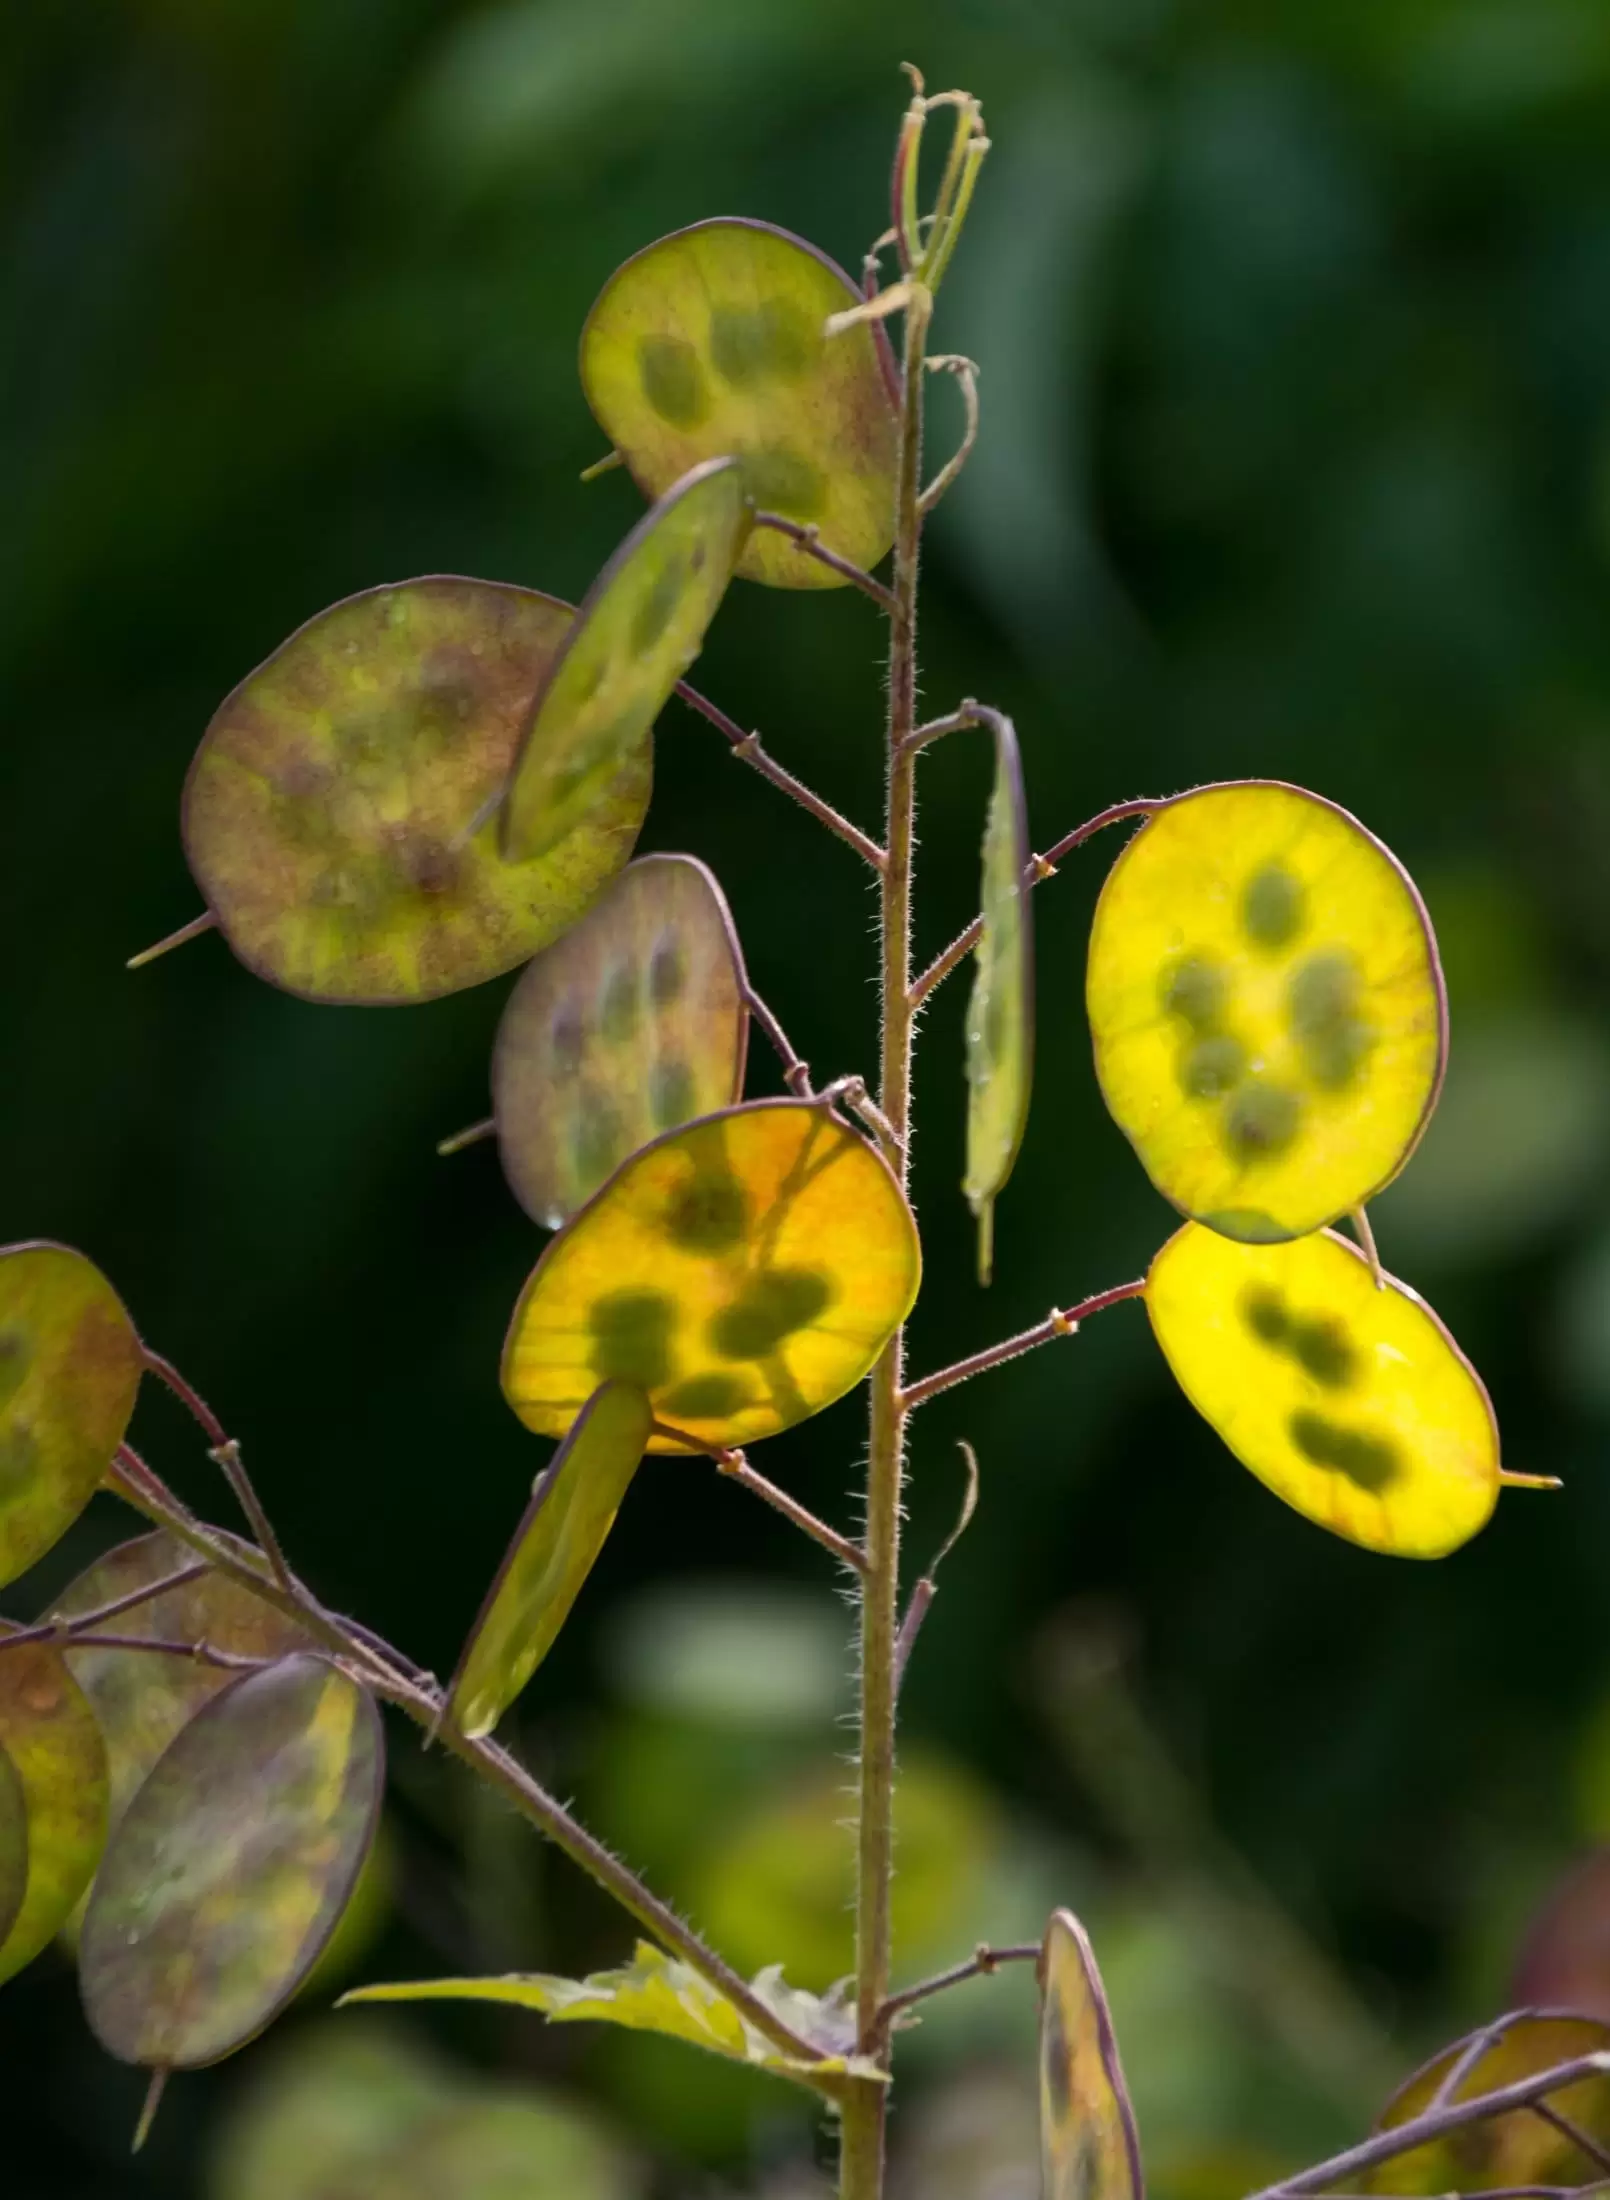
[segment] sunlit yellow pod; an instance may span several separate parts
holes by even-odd
[[[1041,1953],[1040,2108],[1043,2200],[1145,2200],[1137,2131],[1101,1977],[1087,1936],[1078,1920],[1065,1908],[1052,1914]]]
[[[659,1425],[649,1449],[671,1452],[740,1446],[801,1421],[841,1396],[863,1377],[916,1298],[921,1259],[914,1221],[894,1178],[878,1154],[823,1103],[777,1100],[730,1108],[673,1131],[633,1155],[554,1239],[529,1279],[514,1313],[501,1364],[503,1392],[522,1422],[540,1434],[563,1435],[600,1382],[615,1377],[646,1391]]]
[[[740,459],[746,493],[757,507],[818,528],[825,545],[863,568],[878,563],[893,543],[897,452],[896,373],[882,328],[863,323],[827,337],[826,320],[861,303],[861,294],[843,270],[805,241],[764,223],[723,217],[663,237],[625,262],[606,283],[583,328],[579,368],[589,404],[646,496],[659,497],[696,462],[725,454]],[[795,588],[843,586],[840,576],[769,529],[754,531],[737,568],[747,578]]]
[[[228,944],[250,970],[293,994],[319,1001],[382,1005],[435,999],[516,968],[567,927],[629,858],[651,795],[652,758],[644,743],[559,841],[537,860],[513,865],[500,856],[495,815],[531,705],[572,625],[571,607],[531,590],[451,576],[432,576],[367,591],[328,608],[296,632],[224,701],[207,730],[187,778],[181,818],[189,865]]]
[[[490,1733],[551,1648],[605,1542],[647,1444],[652,1419],[645,1394],[624,1383],[606,1382],[590,1397],[548,1469],[542,1474],[474,1625],[449,1691],[449,1716],[472,1739]]]
[[[627,536],[589,590],[531,707],[503,807],[500,845],[508,861],[521,864],[544,856],[586,825],[630,760],[644,753],[654,721],[696,655],[730,582],[749,519],[737,466],[731,459],[716,459],[694,469],[675,485]]]
[[[1344,810],[1296,787],[1265,781],[1206,786],[1163,807],[1142,826],[1114,865],[1098,902],[1089,951],[1087,1003],[1102,1096],[1159,1190],[1185,1213],[1230,1236],[1255,1243],[1300,1236],[1345,1214],[1390,1182],[1414,1147],[1434,1106],[1446,1056],[1446,1001],[1431,923],[1412,881],[1391,853]]]
[[[1486,1389],[1441,1322],[1411,1289],[1387,1276],[1378,1288],[1363,1254],[1332,1231],[1277,1245],[1242,1245],[1188,1222],[1157,1253],[1146,1281],[1145,1300],[1158,1341],[1186,1395],[1240,1460],[1277,1495],[1310,1520],[1366,1548],[1415,1559],[1443,1556],[1476,1535],[1491,1515],[1500,1487],[1500,1437]]]

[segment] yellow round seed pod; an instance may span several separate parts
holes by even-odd
[[[1502,1479],[1498,1429],[1486,1388],[1437,1316],[1406,1286],[1387,1276],[1377,1283],[1366,1260],[1347,1240],[1329,1231],[1277,1245],[1240,1245],[1199,1224],[1187,1223],[1159,1251],[1148,1274],[1144,1297],[1158,1342],[1188,1398],[1236,1456],[1275,1494],[1316,1524],[1369,1549],[1416,1559],[1443,1556],[1476,1535],[1492,1514]]]
[[[1436,1101],[1446,1057],[1447,1005],[1430,917],[1398,860],[1343,809],[1291,785],[1261,781],[1206,786],[1169,803],[1146,821],[1115,863],[1098,902],[1088,958],[1087,1003],[1102,1096],[1159,1190],[1185,1214],[1246,1243],[1299,1237],[1345,1214],[1390,1182],[1414,1148]]]

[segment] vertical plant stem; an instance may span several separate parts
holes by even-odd
[[[857,2010],[862,2052],[887,2061],[888,2028],[884,2010],[890,1983],[899,1572],[905,1409],[903,1398],[904,1329],[892,1338],[873,1371],[861,1612],[860,1737],[856,1928]],[[903,746],[916,724],[918,571],[920,555],[924,364],[931,298],[918,284],[907,305],[889,668],[886,858],[881,878],[881,1006],[883,1018],[879,1103],[898,1144],[894,1162],[904,1191],[909,1173],[913,1008],[910,997],[910,933],[915,824],[915,751]],[[843,2112],[840,2200],[882,2200],[886,2086],[864,2079],[847,2091]]]

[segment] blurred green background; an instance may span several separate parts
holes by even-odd
[[[445,1671],[544,1454],[496,1389],[500,1335],[537,1243],[484,1148],[442,1163],[432,1142],[480,1113],[501,985],[413,1012],[311,1008],[252,981],[214,938],[133,977],[122,958],[194,911],[175,830],[183,767],[222,694],[308,614],[373,582],[453,569],[577,594],[640,508],[626,477],[578,482],[602,447],[573,373],[580,318],[618,260],[683,221],[740,211],[794,226],[852,267],[878,227],[905,57],[983,97],[994,146],[935,339],[979,360],[985,431],[928,561],[924,691],[936,710],[975,692],[1016,714],[1039,845],[1110,800],[1250,771],[1300,780],[1356,809],[1416,870],[1443,937],[1455,1020],[1448,1094],[1413,1170],[1375,1211],[1387,1264],[1428,1292],[1489,1379],[1514,1467],[1564,1475],[1563,1497],[1510,1496],[1477,1544],[1433,1569],[1366,1556],[1288,1514],[1233,1463],[1172,1389],[1135,1308],[931,1408],[916,1428],[910,1548],[920,1560],[955,1512],[961,1435],[981,1452],[982,1510],[949,1568],[909,1679],[902,1976],[1078,1905],[1106,1962],[1155,2186],[1169,2200],[1216,2200],[1354,2132],[1422,2051],[1503,2004],[1526,1923],[1574,1857],[1610,1833],[1610,620],[1610,9],[1594,0],[13,0],[0,14],[0,815],[4,815],[0,1235],[80,1243],[240,1436],[293,1555],[319,1588]],[[141,2086],[88,2041],[67,1963],[48,1956],[0,1998],[4,2191],[20,2200],[296,2200],[318,2162],[326,2200],[804,2194],[824,2140],[807,2100],[678,2050],[473,2012],[383,2028],[309,2004],[237,2063],[175,2085],[145,2156],[125,2153]],[[519,1709],[518,1746],[750,1967],[779,1956],[807,1984],[844,1969],[845,1614],[815,1552],[707,1471],[664,1461],[642,1475],[569,1632]],[[933,1366],[1141,1268],[1171,1223],[1096,1101],[1080,1004],[1083,940],[1111,843],[1097,842],[1038,896],[1040,1079],[1027,1149],[998,1214],[997,1283],[978,1292],[961,1198],[961,984],[944,991],[924,1028],[917,1193],[930,1255],[914,1361]],[[672,707],[645,846],[694,849],[726,884],[755,980],[820,1074],[873,1067],[868,895],[852,860]],[[362,1975],[616,1962],[631,1937],[571,1869],[398,1735],[396,1794]],[[700,684],[869,823],[878,797],[879,621],[864,601],[738,587],[709,641]],[[1029,2200],[1031,1985],[1022,1970],[964,1989],[910,2037],[895,2139],[905,2200]],[[924,766],[922,947],[937,948],[971,912],[988,756],[958,739]],[[764,1469],[843,1522],[861,1434],[848,1406],[765,1448]],[[191,1430],[152,1398],[135,1435],[186,1493],[228,1517]],[[30,1614],[122,1524],[100,1506],[6,1606]]]

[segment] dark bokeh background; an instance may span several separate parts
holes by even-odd
[[[1513,1466],[1565,1475],[1564,1497],[1511,1496],[1477,1544],[1433,1569],[1363,1555],[1288,1514],[1235,1466],[1172,1390],[1134,1308],[923,1414],[913,1463],[912,1550],[937,1542],[958,1498],[955,1437],[978,1444],[985,1494],[914,1661],[906,1975],[1074,1899],[1098,1928],[1157,2182],[1208,2200],[1359,2126],[1395,2070],[1501,2002],[1521,1927],[1574,1853],[1610,1830],[1610,1028],[1610,12],[1594,0],[335,0],[13,0],[0,21],[0,817],[2,1235],[81,1243],[241,1436],[291,1550],[319,1587],[445,1669],[543,1454],[500,1403],[495,1355],[536,1241],[484,1149],[441,1163],[432,1141],[480,1113],[501,985],[411,1013],[310,1008],[249,979],[215,938],[133,977],[121,960],[194,910],[175,830],[182,769],[222,693],[309,613],[375,581],[456,569],[577,594],[639,508],[626,477],[577,481],[602,446],[573,375],[580,317],[622,256],[685,220],[742,211],[793,225],[852,266],[878,227],[903,57],[981,94],[995,144],[936,337],[980,362],[984,437],[933,532],[924,689],[936,710],[973,691],[1016,714],[1039,844],[1111,800],[1247,771],[1298,779],[1357,809],[1417,871],[1444,940],[1456,1024],[1445,1107],[1410,1175],[1376,1210],[1386,1261],[1430,1294],[1490,1380]],[[775,1952],[818,1984],[842,1967],[836,1840],[842,1617],[814,1553],[709,1475],[668,1463],[643,1474],[569,1634],[521,1708],[520,1745],[755,1966]],[[977,1292],[960,1197],[960,985],[940,996],[923,1038],[918,1196],[930,1253],[914,1358],[935,1365],[1142,1266],[1170,1221],[1095,1099],[1080,1003],[1083,938],[1110,844],[1097,842],[1038,897],[1040,1074],[1030,1140],[1000,1212],[996,1286]],[[868,894],[852,860],[673,709],[645,846],[694,849],[724,881],[757,983],[821,1073],[873,1066]],[[48,1956],[0,1998],[1,2183],[30,2200],[245,2195],[230,2153],[275,2049],[178,2086],[141,2161],[123,2152],[140,2085],[89,2043],[66,1962]],[[616,1961],[628,1938],[579,1879],[400,1736],[388,1879],[362,1975]],[[473,2018],[430,2025],[435,2054],[591,2105],[665,2191],[785,2192],[817,2140],[806,2107],[685,2055]],[[821,787],[870,822],[878,792],[879,622],[867,603],[738,587],[710,639],[701,684]],[[981,1984],[917,2036],[899,2139],[910,2194],[1027,2195],[1027,1983]],[[925,766],[922,946],[937,947],[970,912],[987,757],[958,739]],[[767,1449],[766,1470],[845,1520],[859,1425],[843,1407]],[[136,1434],[190,1496],[224,1506],[182,1418],[153,1399]],[[20,1616],[121,1529],[108,1508],[5,1601]],[[285,2084],[334,2037],[300,2014],[283,2031]]]

